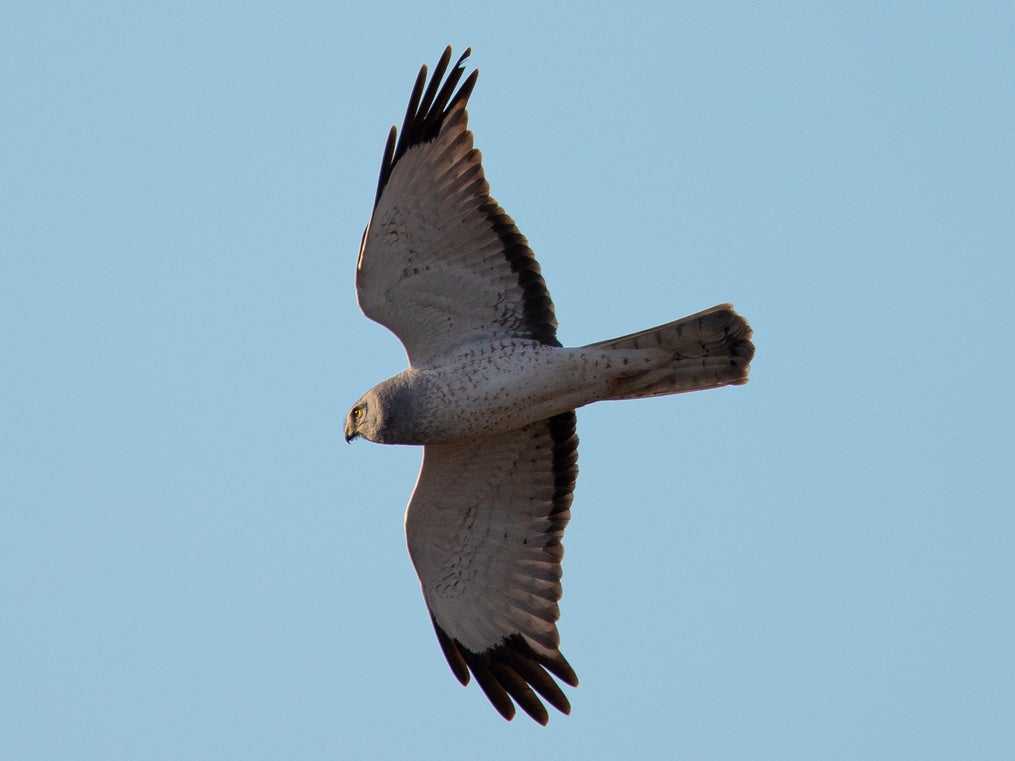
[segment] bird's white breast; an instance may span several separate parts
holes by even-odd
[[[514,429],[586,404],[601,396],[605,381],[583,350],[552,347],[532,341],[506,339],[493,343],[466,349],[438,367],[411,371],[418,374],[433,424],[426,437],[429,442],[453,441]]]

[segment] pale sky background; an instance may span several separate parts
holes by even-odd
[[[808,759],[1010,759],[1015,757],[1015,509],[1012,312],[1015,254],[1015,12],[1011,3],[418,3],[22,3],[4,9],[0,47],[0,759]],[[729,300],[753,322],[758,353],[748,387],[585,409],[579,415],[581,475],[566,540],[562,648],[581,678],[571,717],[503,722],[476,686],[459,687],[438,648],[403,542],[402,514],[417,472],[419,450],[342,441],[343,415],[364,389],[405,367],[398,340],[358,312],[352,276],[388,126],[401,120],[416,71],[450,43],[482,71],[469,113],[495,195],[531,240],[556,303],[562,341],[574,346],[635,331]]]

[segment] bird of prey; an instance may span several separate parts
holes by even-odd
[[[448,46],[428,82],[426,65],[419,71],[400,133],[393,126],[385,146],[373,211],[362,239],[356,270],[356,293],[363,314],[392,330],[406,349],[410,368],[368,390],[352,407],[345,422],[345,439],[423,446],[422,466],[405,514],[407,544],[441,649],[457,679],[465,686],[473,675],[495,708],[508,720],[515,716],[515,703],[542,725],[549,721],[545,701],[566,715],[571,705],[557,681],[577,687],[577,675],[559,650],[558,627],[563,533],[569,519],[577,471],[576,408],[597,401],[651,397],[745,383],[754,352],[749,324],[726,303],[649,330],[577,348],[564,348],[557,339],[554,308],[532,251],[515,224],[492,197],[468,123],[466,105],[478,78],[476,69],[463,81],[468,49],[449,70],[452,52]]]

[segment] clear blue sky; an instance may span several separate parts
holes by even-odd
[[[11,6],[0,29],[0,751],[2,759],[281,759],[1009,759],[1015,756],[1015,540],[1011,322],[1015,256],[1015,11],[1005,2],[598,4],[355,3],[98,3]],[[563,650],[582,678],[571,717],[553,716],[549,728],[499,719],[476,686],[460,688],[440,655],[405,548],[401,517],[418,468],[419,450],[342,442],[343,415],[361,392],[405,366],[398,340],[357,311],[352,272],[388,126],[400,119],[419,64],[434,61],[446,43],[472,47],[481,76],[469,111],[495,195],[531,240],[555,300],[564,343],[582,344],[633,331],[729,300],[753,322],[758,350],[749,386],[673,398],[600,405],[579,413],[581,475],[566,543]]]

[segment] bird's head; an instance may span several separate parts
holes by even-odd
[[[345,421],[344,434],[346,442],[350,442],[356,438],[361,437],[371,441],[378,441],[379,423],[382,418],[380,401],[372,390],[363,395],[353,406],[348,413]]]
[[[382,382],[364,394],[351,408],[346,418],[344,433],[347,443],[359,436],[375,443],[392,444],[422,444],[416,412],[416,406],[410,373],[406,372]]]

